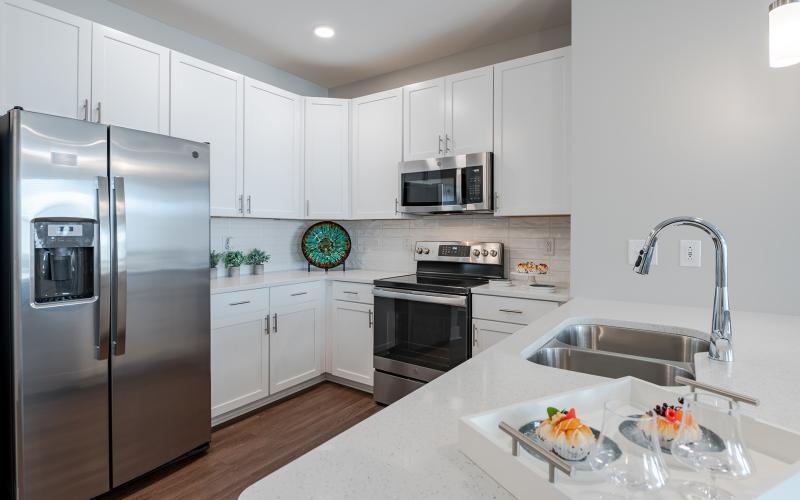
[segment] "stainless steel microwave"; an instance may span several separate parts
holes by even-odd
[[[423,214],[457,212],[493,212],[493,181],[492,152],[479,153],[414,161],[400,162],[399,169],[398,209],[401,212]]]

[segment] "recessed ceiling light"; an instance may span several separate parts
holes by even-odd
[[[332,38],[335,34],[335,30],[329,26],[322,25],[315,28],[314,33],[317,37],[324,38]]]

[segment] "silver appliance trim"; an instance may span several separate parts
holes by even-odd
[[[99,256],[100,264],[99,291],[98,298],[100,302],[96,349],[96,358],[99,360],[108,359],[109,351],[111,328],[111,283],[112,279],[111,260],[111,232],[109,212],[109,182],[107,176],[97,176],[97,218],[99,229]]]
[[[115,320],[116,330],[112,342],[114,356],[124,355],[127,329],[127,248],[126,209],[124,183],[124,177],[113,177],[113,187],[115,214],[114,218],[115,228],[115,264],[116,276],[115,307],[116,313]]]
[[[414,257],[415,261],[428,261],[451,262],[479,264],[502,265],[504,256],[504,243],[496,242],[445,241],[419,241],[415,243]],[[442,247],[453,246],[470,247],[469,253],[469,257],[460,257],[443,255],[439,255],[439,249]]]
[[[422,215],[426,214],[472,212],[478,212],[489,213],[493,212],[493,156],[491,152],[483,152],[461,155],[449,156],[402,162],[398,165],[398,212]],[[482,195],[483,203],[475,204],[464,204],[462,197],[462,176],[460,170],[456,176],[456,204],[448,205],[404,206],[403,201],[403,184],[402,175],[408,173],[454,169],[462,170],[474,166],[483,166],[482,183]]]
[[[404,290],[400,291],[392,289],[380,288],[373,288],[373,295],[376,297],[412,301],[451,306],[460,307],[467,307],[467,297],[463,295],[447,294],[442,294],[430,292],[423,292]]]
[[[444,374],[446,372],[414,364],[387,358],[377,355],[373,357],[373,364],[375,369],[380,371],[414,379],[423,382],[429,382]]]
[[[424,386],[423,382],[409,379],[378,371],[374,371],[374,387],[373,396],[376,403],[387,405],[391,404],[404,397],[414,391]]]

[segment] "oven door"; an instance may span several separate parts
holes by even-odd
[[[430,380],[467,360],[470,354],[471,345],[468,340],[469,328],[469,296],[429,293],[395,289],[375,288],[373,292],[375,311],[374,334],[375,369],[426,381]]]

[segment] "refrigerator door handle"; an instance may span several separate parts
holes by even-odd
[[[97,218],[99,239],[98,243],[99,251],[99,318],[95,342],[95,357],[99,360],[107,359],[109,355],[109,342],[111,326],[111,246],[109,212],[109,182],[106,176],[97,176]]]
[[[115,207],[116,267],[116,331],[112,343],[114,355],[119,356],[125,354],[127,307],[127,277],[126,254],[126,208],[124,182],[124,177],[113,177],[113,183],[114,203]]]

